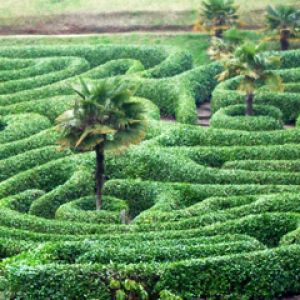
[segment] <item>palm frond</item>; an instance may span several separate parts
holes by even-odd
[[[234,0],[208,0],[202,2],[202,8],[200,16],[202,20],[202,23],[205,27],[216,30],[217,29],[222,29],[226,30],[230,26],[235,24],[238,18],[238,13],[237,15],[238,6],[234,5]]]
[[[79,98],[76,100],[73,108],[65,112],[56,119],[57,127],[63,137],[59,141],[60,145],[64,148],[68,147],[85,151],[93,150],[97,144],[102,143],[106,146],[109,144],[114,145],[113,148],[121,147],[122,148],[126,147],[130,144],[139,141],[145,128],[145,113],[143,105],[139,102],[132,99],[132,95],[136,88],[132,83],[117,79],[109,81],[105,80],[96,85],[89,85],[81,79],[81,87],[78,91]]]
[[[283,29],[293,31],[300,26],[299,16],[300,14],[300,10],[297,9],[291,6],[284,5],[280,5],[275,7],[271,5],[270,4],[267,8],[266,20],[269,28],[271,29],[275,29],[279,30]]]
[[[280,56],[274,55],[267,55],[264,51],[265,48],[263,44],[257,45],[251,42],[245,42],[244,44],[238,47],[234,54],[234,58],[223,62],[224,71],[218,75],[218,80],[222,81],[235,76],[243,76],[237,89],[239,89],[248,93],[252,93],[257,89],[262,87],[269,90],[271,89],[282,90],[283,86],[280,76],[269,70],[275,69],[280,66],[281,62]]]
[[[262,89],[270,91],[284,92],[284,84],[282,78],[277,74],[273,71],[267,71],[269,72],[265,72],[263,77],[262,78],[264,84],[262,87]]]

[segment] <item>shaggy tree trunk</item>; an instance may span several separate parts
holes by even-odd
[[[216,29],[215,32],[215,37],[219,38],[223,38],[223,29]]]
[[[224,29],[223,29],[225,24],[225,20],[221,18],[222,19],[217,20],[217,22],[215,24],[215,37],[220,38],[221,38],[222,40],[223,36]]]
[[[96,157],[96,170],[95,174],[96,186],[96,209],[100,211],[102,204],[102,192],[104,184],[104,180],[105,162],[104,149],[103,144],[100,144],[95,147]]]
[[[246,116],[252,116],[253,114],[253,104],[254,94],[252,92],[248,92],[246,96]]]
[[[284,51],[285,51],[289,49],[289,43],[290,31],[287,29],[283,29],[282,31],[281,29],[280,38],[281,50]]]

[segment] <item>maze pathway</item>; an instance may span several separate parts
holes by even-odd
[[[206,127],[209,126],[209,120],[211,116],[211,111],[210,102],[206,102],[202,104],[197,108],[197,112],[198,118],[197,123],[198,125]]]

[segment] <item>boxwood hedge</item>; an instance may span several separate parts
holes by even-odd
[[[282,67],[276,71],[283,77],[285,93],[267,92],[262,88],[255,97],[255,117],[244,118],[244,95],[236,89],[240,78],[233,78],[219,85],[215,76],[223,69],[218,62],[194,68],[191,55],[187,52],[168,47],[157,47],[75,44],[71,45],[37,46],[1,46],[0,52],[0,221],[0,288],[9,299],[113,299],[118,295],[141,297],[141,291],[151,299],[158,299],[161,291],[178,299],[271,299],[300,292],[299,277],[300,234],[299,223],[300,168],[299,127],[283,131],[282,121],[295,121],[300,111],[299,88],[299,49],[282,53]],[[56,141],[59,136],[54,123],[57,116],[73,105],[76,97],[72,89],[79,77],[95,82],[120,78],[138,84],[135,100],[144,103],[148,121],[145,140],[140,145],[131,147],[119,155],[108,152],[106,156],[106,178],[103,210],[95,211],[93,171],[95,167],[94,153],[81,153],[70,151],[58,151]],[[197,120],[196,106],[211,98],[213,112],[212,129],[194,126]],[[160,120],[161,114],[171,120]]]
[[[277,108],[270,106],[254,106],[254,116],[245,116],[246,105],[231,105],[233,106],[228,106],[217,111],[213,116],[210,122],[211,127],[215,128],[230,129],[235,130],[256,131],[260,131],[277,130],[283,128],[282,115],[281,111]]]

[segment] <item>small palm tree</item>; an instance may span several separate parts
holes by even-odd
[[[294,35],[300,28],[300,11],[295,8],[288,6],[281,5],[276,7],[269,5],[267,9],[267,13],[266,18],[269,29],[279,31],[281,50],[289,50],[289,38]]]
[[[226,31],[225,31],[223,35],[223,39],[215,37],[212,38],[207,52],[211,59],[216,60],[228,59],[232,57],[235,50],[237,46],[241,44],[244,40],[244,36],[239,30],[235,28],[232,28]]]
[[[202,22],[204,26],[215,31],[215,36],[221,39],[223,35],[223,31],[236,24],[238,18],[237,11],[238,7],[234,4],[234,0],[207,0],[202,2],[202,9],[201,16]]]
[[[280,76],[273,71],[266,69],[279,67],[280,63],[280,56],[272,55],[274,56],[268,56],[263,53],[266,49],[265,44],[261,44],[257,45],[252,42],[246,42],[238,47],[234,53],[233,59],[223,61],[224,67],[224,71],[218,75],[218,80],[221,81],[235,76],[242,75],[243,77],[239,86],[239,89],[246,92],[246,115],[253,115],[253,103],[256,89],[264,86],[265,89],[274,90],[283,90],[283,84]]]
[[[141,103],[132,98],[135,88],[127,83],[119,80],[115,80],[111,82],[105,81],[98,84],[87,84],[81,79],[81,88],[74,91],[80,96],[76,100],[73,108],[65,112],[56,119],[58,129],[61,133],[62,137],[58,142],[62,148],[69,148],[81,151],[89,151],[94,150],[96,154],[96,170],[95,174],[96,184],[96,208],[100,210],[102,202],[102,190],[104,185],[105,159],[104,153],[106,149],[114,150],[118,152],[132,144],[139,144],[143,138],[146,126],[144,108]]]

